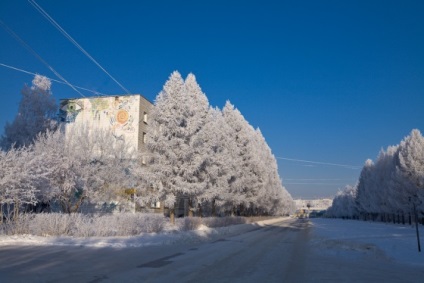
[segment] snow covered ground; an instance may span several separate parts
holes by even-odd
[[[311,244],[322,252],[336,255],[339,257],[356,257],[361,254],[366,254],[378,258],[407,264],[420,266],[424,268],[424,251],[419,253],[417,247],[417,240],[415,226],[388,224],[377,222],[368,222],[352,220],[332,219],[325,219],[317,218],[311,220],[313,227],[311,240]],[[419,228],[422,249],[424,246],[424,228],[421,224]]]
[[[90,237],[86,238],[68,237],[45,237],[29,235],[0,236],[0,246],[9,245],[40,246],[47,246],[51,245],[60,246],[98,247],[124,248],[131,247],[141,247],[157,245],[171,244],[185,242],[195,242],[211,240],[225,236],[230,236],[239,234],[253,230],[263,226],[268,225],[282,220],[286,218],[277,218],[257,222],[254,224],[242,224],[225,227],[215,228],[210,228],[203,225],[197,230],[193,231],[158,233],[144,233],[138,236],[124,237]]]
[[[333,219],[302,219],[278,218],[250,224],[243,224],[211,229],[204,226],[195,231],[153,234],[145,234],[134,237],[97,237],[87,238],[16,236],[0,237],[0,282],[118,282],[167,282],[177,279],[181,282],[281,282],[421,282],[424,275],[424,255],[417,252],[414,227],[379,223]]]
[[[354,258],[360,255],[370,255],[376,258],[424,267],[424,251],[420,253],[417,250],[417,243],[415,226],[387,224],[376,222],[368,222],[349,220],[316,218],[310,219],[313,228],[309,243],[320,252],[347,258]],[[261,221],[254,224],[243,224],[217,228],[209,228],[203,225],[197,231],[192,231],[165,233],[147,233],[132,237],[94,237],[86,238],[64,237],[44,237],[28,235],[10,236],[0,236],[0,246],[18,245],[23,246],[47,246],[51,245],[60,246],[95,247],[107,247],[116,248],[139,247],[195,242],[208,241],[248,232],[280,221],[285,218],[277,218],[269,220]],[[424,227],[420,226],[421,245],[424,249]]]

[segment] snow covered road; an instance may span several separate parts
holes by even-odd
[[[65,246],[10,246],[0,247],[0,281],[17,282],[27,281],[34,282],[188,282],[259,282],[278,282],[287,277],[293,279],[303,274],[301,270],[304,265],[305,244],[309,231],[307,223],[290,219],[266,226],[255,226],[247,233],[243,233],[232,237],[218,238],[208,242],[200,241],[183,241],[170,245],[162,245],[133,248],[118,249],[114,248],[96,248]]]
[[[423,265],[407,265],[392,260],[376,246],[364,243],[344,242],[352,249],[347,249],[333,238],[337,234],[331,231],[332,239],[322,233],[322,227],[326,227],[326,232],[332,224],[345,225],[345,223],[314,221],[291,219],[281,219],[267,224],[251,226],[246,230],[246,225],[239,227],[240,233],[218,233],[206,240],[181,238],[172,244],[125,248],[114,248],[110,247],[96,248],[84,246],[0,246],[0,282],[265,282],[420,282],[424,275]]]

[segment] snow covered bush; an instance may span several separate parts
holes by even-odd
[[[240,217],[234,216],[235,217],[228,216],[230,217],[207,217],[202,219],[202,224],[203,224],[208,227],[212,228],[223,227],[240,224],[244,224],[248,223],[248,219],[244,217]]]
[[[157,233],[163,231],[168,222],[164,216],[160,214],[124,213],[116,213],[118,214],[105,215],[93,218],[93,226],[96,231],[96,236],[121,236],[138,235],[142,233]]]
[[[178,218],[175,223],[178,228],[178,230],[185,231],[195,230],[199,228],[203,223],[202,222],[202,218],[198,217],[187,217],[183,218]]]
[[[212,228],[224,227],[234,225],[241,224],[245,224],[249,222],[248,218],[245,217],[230,216],[226,217],[190,217],[180,218],[176,219],[176,226],[178,230],[183,231],[195,230],[199,228],[203,225]]]
[[[37,214],[22,214],[16,221],[0,224],[0,235],[6,235],[29,234],[39,236],[62,236],[85,237],[135,236],[144,233],[157,233],[169,231],[187,231],[199,229],[203,225],[212,228],[248,223],[249,219],[242,217],[208,217],[204,218],[196,217],[176,218],[175,225],[171,225],[168,219],[161,214],[151,213],[123,213],[100,215],[90,215],[78,213],[67,214],[59,213],[41,213]]]
[[[14,219],[14,221],[10,221],[4,222],[0,225],[0,235],[21,235],[32,234],[30,227],[29,223],[30,224],[34,218],[34,215],[26,214],[21,214],[18,219]]]
[[[8,221],[19,218],[20,212],[28,206],[37,203],[36,199],[37,189],[35,185],[35,181],[43,177],[39,169],[34,162],[34,158],[31,147],[22,147],[20,148],[12,148],[7,151],[0,150],[0,223],[5,219]]]
[[[6,223],[0,225],[0,233],[5,235],[26,234],[30,234],[40,236],[63,236],[86,237],[130,236],[138,235],[142,233],[157,233],[165,231],[169,225],[169,221],[161,214],[123,213],[100,215],[87,215],[79,213],[66,214],[58,213],[44,213],[40,214],[24,214],[15,221]]]
[[[38,214],[27,214],[29,222],[28,224],[29,230],[33,235],[46,236],[52,236],[71,235],[75,228],[78,222],[77,219],[81,216],[78,214],[69,214],[53,213],[49,214],[43,213]]]

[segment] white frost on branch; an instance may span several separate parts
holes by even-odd
[[[32,90],[36,90],[38,89],[44,92],[50,91],[51,87],[51,81],[47,77],[40,75],[36,74],[32,82],[32,86],[31,88]]]

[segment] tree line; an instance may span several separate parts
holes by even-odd
[[[202,215],[206,212],[211,215],[219,213],[236,213],[240,215],[277,215],[288,214],[294,206],[291,196],[283,186],[278,173],[277,162],[259,129],[254,129],[228,100],[222,110],[210,106],[207,98],[196,81],[195,75],[189,74],[184,81],[179,72],[173,72],[157,97],[151,114],[147,136],[148,164],[145,168],[147,185],[150,189],[148,195],[139,197],[142,202],[161,201],[171,208],[171,217],[176,199],[180,196],[187,196],[189,203],[189,212]]]
[[[328,216],[336,217],[357,218],[390,221],[405,222],[408,217],[410,222],[415,210],[417,217],[424,218],[424,138],[418,129],[415,129],[397,145],[393,146],[389,146],[386,150],[381,150],[375,162],[369,159],[365,163],[360,175],[358,182],[355,186],[348,186],[342,191],[337,194],[333,201],[333,205],[327,212]]]
[[[147,152],[136,152],[124,141],[115,139],[111,133],[106,130],[77,126],[64,128],[55,118],[57,108],[52,97],[50,80],[36,74],[31,87],[24,87],[18,113],[14,121],[6,124],[4,134],[0,140],[0,203],[2,216],[17,217],[21,211],[39,211],[55,209],[65,213],[81,212],[85,206],[101,210],[112,209],[118,202],[127,207],[137,203],[142,206],[150,206],[152,202],[160,201],[168,207],[172,216],[177,198],[184,197],[188,199],[191,213],[201,216],[236,214],[241,215],[277,215],[288,214],[294,207],[291,196],[285,189],[279,176],[276,160],[260,131],[252,127],[229,101],[222,110],[211,107],[192,73],[184,81],[178,72],[173,72],[156,99],[149,119],[146,143]]]

